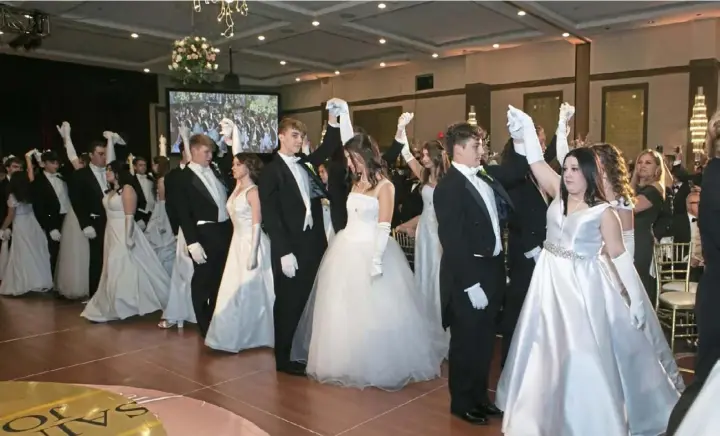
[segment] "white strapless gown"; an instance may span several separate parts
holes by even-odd
[[[371,268],[377,229],[379,206],[377,198],[352,192],[347,200],[348,220],[346,228],[336,234],[321,263],[314,286],[294,338],[291,360],[307,363],[307,375],[321,382],[361,388],[374,387],[386,390],[399,390],[408,383],[433,379],[440,375],[440,359],[432,346],[432,338],[421,295],[414,288],[414,278],[403,251],[394,239],[390,238],[383,256],[383,275],[371,279]]]
[[[54,287],[50,266],[50,259],[46,235],[36,220],[31,203],[18,203],[11,193],[7,202],[9,207],[15,208],[15,215],[12,224],[12,242],[9,248],[8,262],[0,286],[0,295],[18,296],[30,292],[44,292]]]
[[[125,215],[120,194],[111,193],[103,198],[107,216],[107,223],[105,232],[103,268],[97,291],[87,305],[81,316],[95,322],[104,322],[126,318],[137,315],[142,315],[161,310],[167,305],[170,282],[170,278],[143,233],[134,222],[133,240],[135,244],[132,248],[128,248],[125,241]]]
[[[71,205],[68,205],[66,214],[61,231],[61,238],[55,277],[55,288],[60,294],[69,299],[77,299],[86,298],[89,294],[89,279],[88,274],[90,255],[88,240],[83,233],[78,220]]]
[[[660,361],[654,346],[642,331],[632,327],[629,311],[621,292],[613,282],[600,257],[603,242],[600,230],[601,215],[610,205],[604,203],[563,217],[561,200],[555,199],[547,211],[548,234],[545,248],[540,255],[516,329],[507,360],[498,385],[496,403],[504,413],[502,430],[506,436],[656,436],[665,432],[670,413],[679,397],[679,392]],[[653,312],[648,312],[646,317],[653,318]]]
[[[717,408],[720,403],[720,363],[717,363],[706,380],[700,392],[687,413],[674,436],[717,436],[720,425],[720,415]]]
[[[414,263],[415,267],[416,289],[420,294],[425,306],[426,317],[429,321],[434,343],[434,346],[441,358],[447,358],[449,348],[450,332],[442,327],[439,275],[442,247],[439,240],[437,220],[433,204],[434,187],[423,185],[421,193],[423,204],[423,210],[419,219],[416,231]]]
[[[274,347],[273,307],[275,299],[270,253],[270,243],[268,237],[262,232],[258,256],[258,263],[256,269],[247,270],[248,259],[251,253],[253,232],[252,227],[252,210],[245,196],[249,190],[255,188],[254,184],[232,197],[227,202],[228,213],[233,218],[234,230],[212,320],[205,341],[206,346],[214,349],[231,352],[260,347]]]
[[[158,198],[155,203],[153,211],[146,228],[145,232],[146,238],[157,254],[158,258],[170,276],[172,273],[176,252],[176,239],[173,233],[165,207],[165,201]]]

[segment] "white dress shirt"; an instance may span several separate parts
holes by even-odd
[[[145,210],[141,210],[141,212],[150,213],[154,210],[155,200],[153,193],[153,181],[149,179],[146,174],[136,174],[139,183],[143,193],[146,200],[146,205]]]
[[[49,173],[45,170],[43,173],[50,183],[57,197],[60,207],[60,214],[66,214],[70,206],[70,203],[65,182],[61,179],[57,173]]]
[[[483,167],[481,166],[471,168],[465,165],[454,162],[451,164],[457,169],[471,182],[483,199],[491,219],[491,221],[496,241],[493,256],[497,256],[502,250],[502,241],[500,233],[500,225],[494,191],[485,181],[476,175]]]
[[[214,200],[218,210],[218,218],[217,222],[223,222],[228,220],[229,216],[226,209],[227,195],[225,188],[215,175],[210,167],[204,167],[196,163],[192,162],[187,165],[201,180]]]
[[[690,229],[691,237],[690,239],[692,256],[698,258],[702,258],[702,253],[700,236],[696,217],[688,213],[688,217]]]
[[[290,170],[294,177],[300,191],[305,208],[305,217],[303,225],[303,231],[313,227],[313,221],[310,203],[310,183],[307,171],[300,167],[301,164],[298,157],[292,156],[287,156],[281,153],[278,153]]]
[[[92,171],[103,193],[108,189],[108,186],[106,178],[106,169],[102,167],[98,167],[90,163],[91,172]]]

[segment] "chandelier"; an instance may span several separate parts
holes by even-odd
[[[690,120],[689,128],[691,136],[691,141],[694,153],[702,153],[705,143],[708,124],[707,109],[705,102],[705,97],[703,91],[703,87],[699,87],[698,92],[695,97],[695,102],[692,111],[692,116]]]
[[[474,105],[470,105],[470,112],[469,110],[467,122],[471,125],[473,126],[477,126],[476,114]]]
[[[248,16],[249,9],[246,0],[203,0],[206,5],[211,3],[215,4],[220,2],[220,11],[217,17],[218,22],[224,21],[226,27],[222,34],[225,37],[230,37],[234,36],[234,24],[233,14],[236,12],[243,16]],[[202,8],[202,0],[193,0],[194,8],[194,12],[201,12]]]

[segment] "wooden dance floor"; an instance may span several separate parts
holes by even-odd
[[[472,426],[450,415],[446,379],[411,385],[399,392],[389,393],[373,389],[360,390],[321,385],[308,379],[275,373],[271,350],[258,350],[232,355],[213,351],[205,347],[194,326],[190,325],[182,331],[157,329],[158,315],[107,324],[92,324],[79,317],[84,305],[45,296],[17,298],[0,298],[0,381],[34,381],[134,387],[179,394],[219,406],[250,421],[271,436],[345,435],[350,436],[434,436],[441,435],[464,436],[500,436],[500,419],[493,419],[490,426]],[[492,373],[494,387],[500,372],[497,358]]]

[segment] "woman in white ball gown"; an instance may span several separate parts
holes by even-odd
[[[233,175],[237,182],[234,190],[227,200],[228,214],[232,217],[234,230],[212,320],[205,341],[208,347],[223,351],[231,352],[260,347],[274,347],[273,307],[275,299],[270,254],[270,245],[268,237],[261,230],[261,211],[257,187],[254,181],[262,165],[261,161],[253,154],[239,153],[234,156],[232,169]]]
[[[104,322],[146,314],[161,310],[167,305],[170,278],[143,233],[136,225],[134,219],[137,199],[128,171],[124,169],[120,161],[114,161],[107,165],[106,177],[110,188],[103,200],[107,216],[107,223],[105,231],[103,269],[97,291],[88,303],[81,315],[91,321]]]
[[[145,231],[145,235],[148,241],[155,251],[159,259],[169,275],[172,275],[173,266],[175,261],[176,241],[166,210],[165,189],[164,176],[169,170],[170,163],[167,157],[163,155],[153,158],[152,169],[156,177],[155,192],[156,198],[155,205]]]
[[[394,202],[394,187],[386,177],[377,146],[369,136],[360,133],[347,142],[345,151],[354,184],[347,201],[348,217],[347,226],[335,236],[321,263],[313,290],[295,335],[291,359],[295,361],[307,362],[307,375],[321,382],[360,388],[371,386],[386,390],[399,390],[408,383],[433,379],[440,374],[440,360],[432,346],[432,339],[421,296],[415,291],[413,274],[399,245],[389,236]]]
[[[496,403],[504,413],[502,430],[506,436],[595,436],[620,435],[657,436],[665,431],[670,413],[680,394],[659,361],[655,351],[643,332],[646,313],[643,288],[634,266],[632,256],[625,250],[620,220],[605,195],[596,155],[589,149],[581,148],[570,151],[564,161],[562,179],[544,162],[532,119],[523,112],[511,107],[508,116],[511,135],[524,148],[532,171],[540,186],[554,198],[547,212],[548,234],[530,285],[496,394]],[[620,280],[626,289],[630,300],[628,305],[602,263],[601,253],[603,249],[607,252]]]

